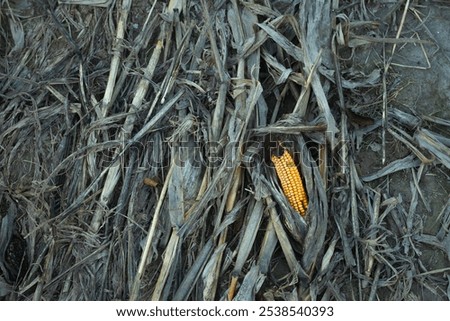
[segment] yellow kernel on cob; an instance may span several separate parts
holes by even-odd
[[[303,216],[305,216],[308,205],[308,201],[307,197],[300,175],[298,168],[295,164],[293,159],[289,152],[285,148],[283,155],[279,157],[272,155],[271,159],[275,167],[276,172],[281,183],[282,188],[284,193],[292,207],[299,213]]]

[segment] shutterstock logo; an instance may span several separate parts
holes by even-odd
[[[316,167],[321,165],[324,160],[319,157],[320,153],[320,149],[327,149],[326,140],[323,138],[323,145],[313,142],[304,142],[302,143],[298,140],[293,140],[279,139],[280,134],[275,138],[269,135],[242,142],[230,142],[198,141],[192,140],[172,142],[168,142],[169,148],[163,150],[160,142],[147,141],[144,145],[134,146],[139,149],[139,153],[145,152],[150,153],[146,166],[158,168],[168,168],[173,161],[175,166],[184,167],[216,169],[220,167],[233,168],[238,164],[247,168],[251,168],[257,164],[272,167],[271,156],[274,155],[280,156],[286,148],[290,152],[298,166]],[[334,151],[334,155],[340,155],[341,151]],[[165,155],[161,155],[164,150]]]

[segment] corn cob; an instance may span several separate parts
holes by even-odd
[[[289,152],[285,148],[283,155],[279,157],[272,155],[271,159],[275,167],[276,172],[281,183],[282,188],[284,193],[292,207],[299,213],[303,216],[305,216],[308,205],[308,201],[307,197],[300,175],[299,171],[295,164],[293,159]]]

